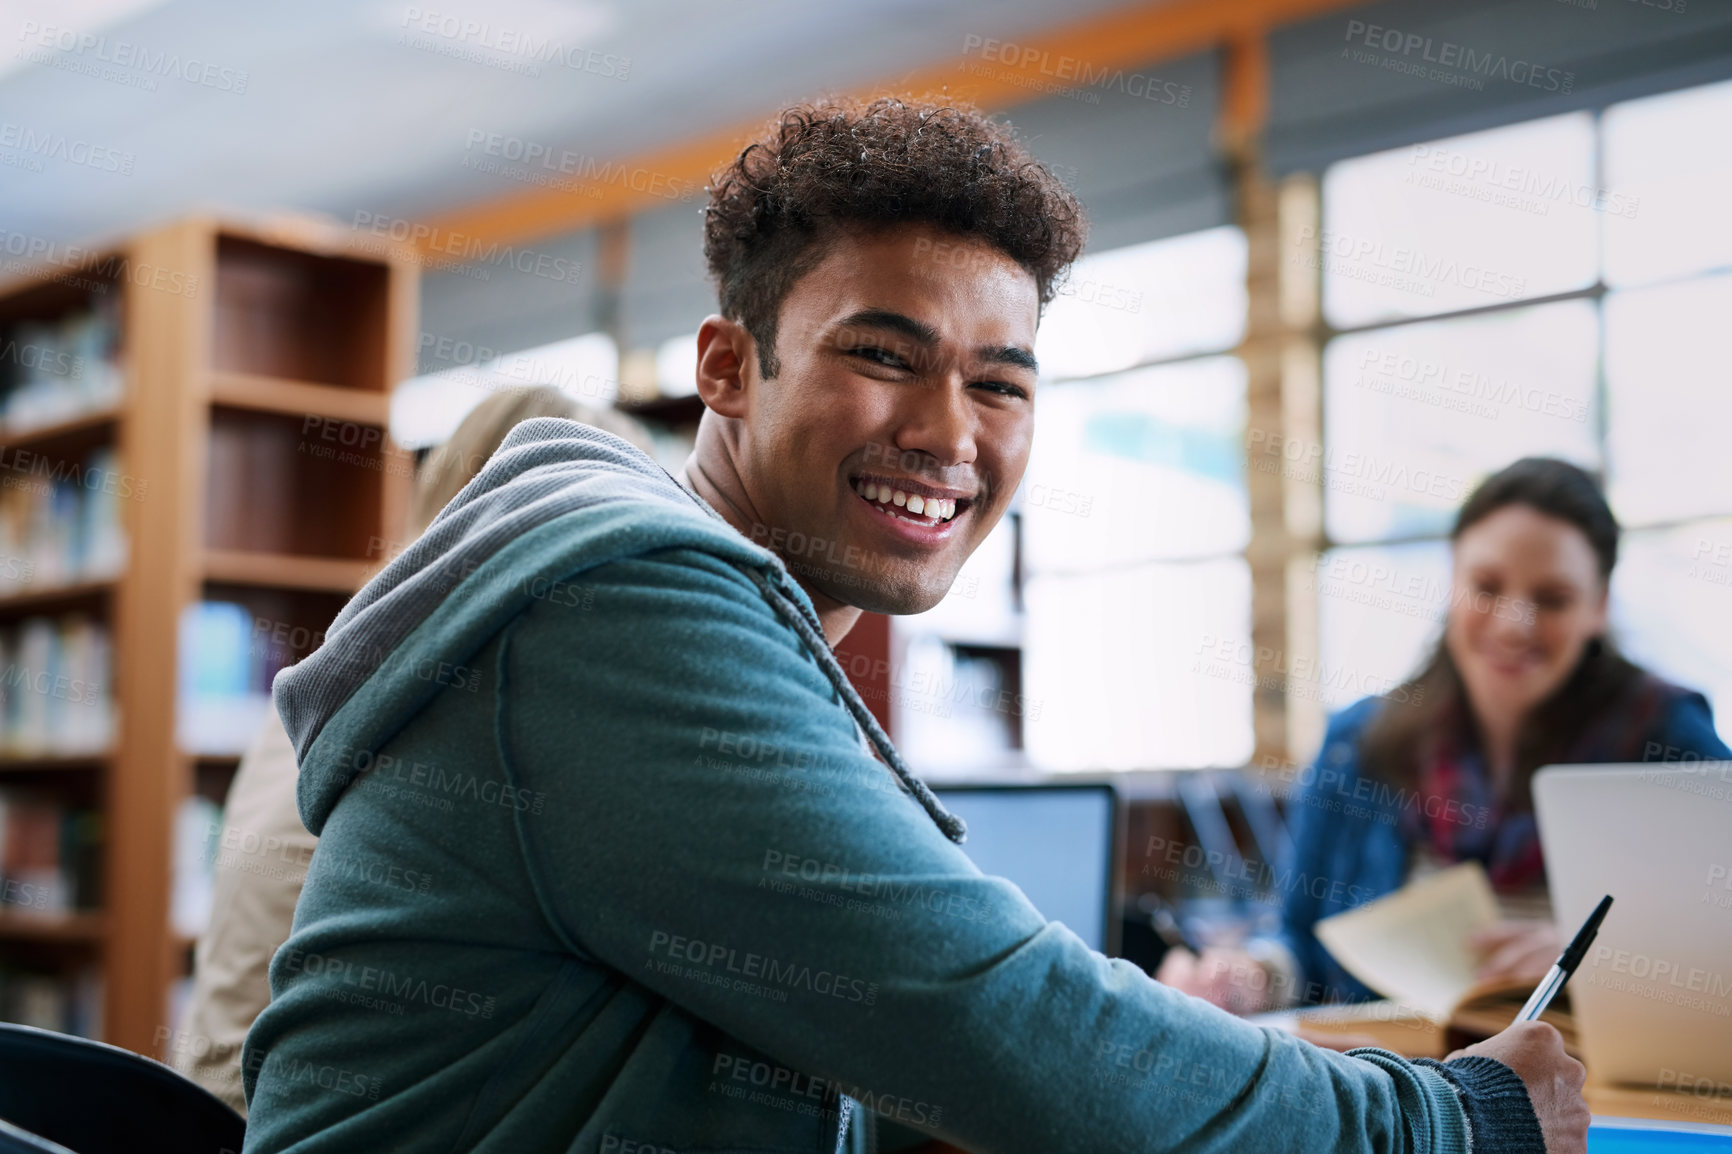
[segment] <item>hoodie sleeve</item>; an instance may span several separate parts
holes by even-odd
[[[707,554],[679,549],[595,569],[583,612],[541,601],[511,625],[497,733],[501,756],[516,785],[546,793],[545,815],[517,820],[525,857],[545,916],[574,953],[609,966],[798,1072],[831,1080],[866,1109],[969,1148],[1002,1151],[1373,1151],[1461,1154],[1469,1149],[1459,1091],[1440,1073],[1379,1052],[1362,1058],[1333,1053],[1243,1021],[1156,983],[1134,966],[1093,953],[1064,925],[1046,921],[1011,882],[983,875],[869,753],[813,657],[740,571]],[[1482,1149],[1502,1149],[1496,1135],[1481,1135]]]

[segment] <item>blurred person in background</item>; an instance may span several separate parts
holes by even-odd
[[[1470,942],[1481,958],[1479,981],[1539,982],[1564,948],[1551,916],[1530,787],[1534,771],[1548,764],[1624,763],[1644,760],[1654,748],[1668,749],[1667,758],[1732,758],[1715,731],[1708,702],[1701,694],[1666,682],[1621,656],[1608,635],[1608,593],[1621,531],[1599,487],[1585,471],[1561,460],[1525,457],[1481,482],[1460,510],[1451,534],[1454,573],[1444,634],[1411,681],[1383,696],[1363,699],[1332,718],[1315,764],[1288,801],[1294,855],[1277,876],[1329,879],[1323,898],[1297,884],[1282,891],[1281,931],[1238,948],[1170,951],[1157,970],[1159,980],[1241,1014],[1294,1004],[1376,997],[1329,956],[1314,934],[1318,920],[1375,899],[1449,865],[1470,861],[1484,864],[1503,917]]]
[[[268,710],[241,762],[225,802],[210,920],[197,945],[192,991],[178,1032],[168,1037],[170,1063],[245,1115],[240,1060],[245,1035],[270,998],[268,964],[290,933],[294,912],[317,839],[304,828],[296,802],[297,765],[292,745],[275,708]],[[417,470],[404,539],[412,542],[482,467],[515,425],[536,417],[562,417],[605,430],[653,454],[654,446],[641,424],[619,412],[589,408],[549,385],[498,390],[472,409],[448,440],[432,450]]]

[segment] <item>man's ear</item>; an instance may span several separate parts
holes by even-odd
[[[757,380],[755,342],[743,325],[718,315],[711,315],[704,320],[697,335],[696,383],[698,392],[706,407],[721,416],[742,418],[747,414],[747,389]]]

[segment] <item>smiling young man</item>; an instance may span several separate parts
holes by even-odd
[[[273,1001],[249,1037],[243,1065],[251,1106],[247,1151],[543,1150],[634,1153],[864,1150],[878,1118],[979,1151],[1533,1151],[1583,1148],[1580,1072],[1547,1026],[1516,1029],[1448,1066],[1333,1054],[1235,1019],[1090,951],[1003,880],[980,875],[958,846],[963,828],[905,768],[830,654],[864,609],[907,614],[937,603],[1020,483],[1033,433],[1036,322],[1083,235],[1076,202],[999,126],[958,110],[883,101],[794,108],[713,184],[705,241],[722,308],[700,330],[697,382],[707,410],[681,485],[623,442],[563,421],[526,422],[426,533],[345,608],[320,651],[279,679],[276,700],[299,753],[302,817],[320,839],[290,939],[272,962]]]

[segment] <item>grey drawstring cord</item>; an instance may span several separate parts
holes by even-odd
[[[773,580],[763,569],[751,566],[742,567],[773,607],[792,627],[812,654],[883,762],[951,841],[957,844],[965,843],[967,830],[965,822],[945,809],[928,787],[909,768],[861,699],[834,656],[818,621],[801,610],[802,606],[780,587],[788,578],[778,559],[773,559],[777,580]],[[668,478],[710,517],[724,524],[728,522],[692,488],[670,472]]]
[[[959,845],[966,840],[966,825],[961,819],[947,811],[930,790],[907,766],[849,681],[816,623],[808,619],[799,605],[760,569],[748,566],[745,573],[757,584],[776,611],[789,623],[812,653],[860,727],[865,733],[880,757],[901,783],[916,799],[948,838]]]

